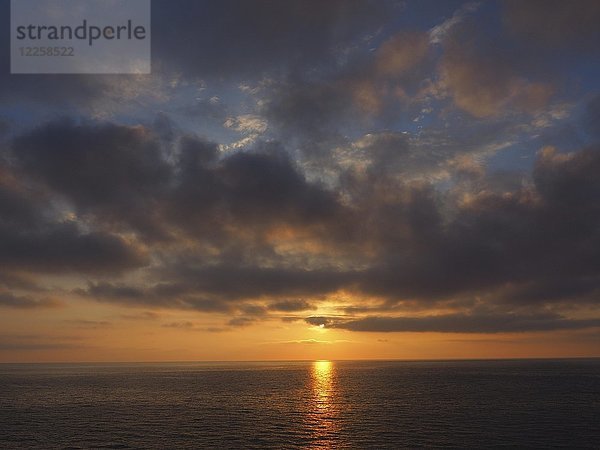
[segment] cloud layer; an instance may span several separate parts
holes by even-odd
[[[441,6],[439,15],[426,13],[411,3],[357,1],[297,2],[257,2],[197,2],[159,3],[153,12],[154,75],[133,80],[122,77],[18,77],[2,74],[0,96],[7,104],[0,111],[0,307],[35,311],[65,305],[59,297],[127,307],[185,312],[193,319],[163,323],[165,328],[209,330],[194,319],[194,314],[220,316],[221,330],[280,320],[355,332],[422,332],[489,333],[565,330],[600,327],[600,140],[596,51],[584,43],[598,35],[591,23],[599,11],[594,2],[580,2],[581,9],[565,11],[564,2],[510,2]],[[61,289],[44,280],[50,276],[63,281]]]

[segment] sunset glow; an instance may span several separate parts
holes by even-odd
[[[185,1],[152,3],[152,72],[148,74],[10,74],[8,44],[3,48],[0,92],[0,362],[319,360],[311,367],[315,408],[327,409],[335,392],[335,367],[328,361],[374,359],[458,359],[583,357],[600,356],[600,124],[599,2],[582,1],[566,15],[562,2],[512,1],[469,2],[451,1]],[[2,15],[9,19],[8,1],[2,3]]]

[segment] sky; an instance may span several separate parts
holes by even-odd
[[[600,356],[600,26],[599,1],[510,0],[504,1],[294,0],[152,1],[152,73],[148,75],[10,75],[9,1],[0,2],[0,362],[327,359],[424,359]]]

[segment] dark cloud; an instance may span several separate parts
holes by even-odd
[[[304,146],[304,150],[309,153],[314,153],[317,149],[311,149],[309,145],[322,145],[328,141],[339,139],[339,127],[350,118],[354,111],[352,98],[345,86],[335,80],[309,81],[292,77],[284,83],[275,87],[272,91],[265,109],[265,115],[278,129],[286,138],[295,140]]]
[[[337,54],[387,23],[394,2],[369,0],[332,0],[324,3],[317,0],[290,0],[284,4],[267,0],[244,2],[229,0],[216,3],[204,0],[180,0],[175,3],[156,1],[152,3],[152,51],[153,75],[142,75],[137,77],[138,84],[151,83],[164,76],[166,82],[195,83],[198,79],[219,80],[224,78],[245,79],[259,79],[270,73],[277,75],[308,70],[320,64],[331,64]],[[127,75],[10,75],[10,22],[9,0],[1,0],[0,5],[0,16],[3,44],[0,48],[0,100],[9,103],[47,104],[52,110],[77,108],[89,111],[100,106],[108,100],[117,103],[132,93],[131,77]],[[139,92],[140,96],[152,96],[154,92]]]
[[[168,218],[177,223],[200,224],[201,217],[218,218],[230,227],[251,226],[252,232],[279,223],[291,224],[305,230],[314,222],[321,226],[311,231],[351,263],[361,260],[363,267],[359,270],[330,269],[326,267],[284,268],[277,265],[282,262],[266,240],[249,241],[230,233],[243,252],[222,253],[207,259],[196,256],[179,258],[154,269],[154,283],[141,287],[107,283],[92,283],[82,294],[98,300],[137,305],[225,312],[243,312],[245,319],[266,315],[265,307],[252,304],[255,300],[266,301],[268,310],[290,312],[311,308],[311,302],[289,298],[320,298],[343,289],[360,296],[375,297],[382,301],[377,311],[391,311],[402,305],[411,309],[426,308],[440,302],[451,307],[471,307],[474,296],[502,306],[507,313],[535,305],[560,305],[568,307],[595,303],[600,263],[598,225],[600,217],[596,199],[600,197],[600,188],[596,175],[600,152],[591,148],[574,154],[560,154],[551,149],[541,150],[533,175],[533,184],[510,191],[486,188],[485,182],[477,185],[478,191],[459,191],[442,194],[427,183],[394,184],[383,176],[390,162],[378,169],[372,165],[373,179],[355,180],[342,188],[362,193],[353,195],[351,204],[342,206],[340,200],[323,190],[310,185],[282,154],[257,153],[238,153],[220,160],[213,145],[192,139],[184,144],[185,171],[180,172],[180,183],[171,198],[184,216]],[[354,243],[338,239],[339,226],[350,210],[354,210],[350,233],[361,240]],[[384,146],[372,150],[379,160],[394,160],[393,147]],[[203,199],[180,206],[184,188],[187,195]],[[196,240],[206,239],[202,228],[188,228]],[[331,207],[311,207],[313,194],[319,202],[326,198]],[[356,304],[350,311],[374,311]],[[270,261],[271,267],[260,266],[260,258]],[[367,259],[360,251],[368,248],[372,255]],[[377,174],[385,181],[378,188]]]
[[[250,325],[256,322],[256,318],[250,317],[234,317],[227,322],[228,325],[232,327],[245,327]]]
[[[309,183],[281,147],[274,143],[265,144],[250,152],[238,152],[218,160],[216,146],[207,142],[187,139],[183,142],[180,160],[180,179],[169,199],[167,207],[169,221],[200,239],[213,239],[220,242],[223,247],[231,244],[244,235],[259,237],[268,229],[278,226],[303,227],[318,227],[333,223],[338,217],[339,206],[335,194],[315,184]]]
[[[45,183],[48,187],[72,201],[80,215],[93,214],[106,223],[115,222],[124,222],[135,228],[153,236],[160,235],[161,231],[152,218],[160,194],[169,181],[170,168],[165,162],[155,134],[142,127],[129,127],[110,124],[77,124],[71,120],[50,123],[15,139],[13,143],[13,156],[22,170],[37,181]]]
[[[51,308],[61,307],[63,303],[55,299],[47,298],[38,299],[27,296],[19,296],[15,295],[10,292],[6,292],[0,291],[0,307],[5,307],[19,309],[28,309]]]
[[[293,0],[283,3],[266,0],[243,2],[232,0],[217,2],[184,0],[174,5],[156,1],[153,5],[153,58],[166,64],[180,68],[187,74],[203,77],[234,76],[253,76],[272,70],[299,70],[305,67],[330,60],[336,50],[340,50],[367,34],[374,31],[388,20],[391,3],[386,1],[334,0],[326,2],[315,0]],[[192,44],[193,51],[183,43]]]
[[[188,309],[217,312],[231,311],[237,302],[248,300],[266,298],[276,298],[289,295],[316,296],[335,291],[352,280],[352,274],[332,271],[313,271],[273,269],[254,267],[219,266],[196,269],[179,265],[175,267],[162,269],[161,276],[165,278],[165,282],[144,288],[103,282],[91,284],[86,290],[77,290],[77,293],[102,301],[127,304]],[[282,311],[291,311],[293,307],[306,309],[310,304],[301,300],[294,301],[282,300],[270,304],[270,309]],[[261,306],[244,305],[240,308],[247,314],[262,315],[267,311]]]
[[[181,267],[177,267],[174,273],[168,273],[169,279],[180,282],[189,289],[218,296],[226,300],[247,299],[266,297],[276,297],[296,295],[306,297],[315,296],[334,291],[353,280],[353,273],[328,270],[309,270],[251,267],[227,266],[217,266],[198,269]]]
[[[0,267],[6,267],[10,269],[18,268],[35,271],[53,273],[67,272],[82,273],[113,273],[146,265],[147,261],[147,256],[143,251],[131,246],[123,238],[103,233],[82,233],[74,225],[66,224],[60,224],[38,231],[17,232],[13,230],[0,230]]]
[[[9,289],[16,289],[20,290],[29,291],[39,292],[44,291],[44,287],[40,286],[31,275],[20,273],[10,272],[6,271],[0,273],[0,286]]]
[[[269,309],[274,311],[287,312],[293,312],[313,309],[316,307],[308,301],[301,299],[293,299],[291,300],[284,300],[276,302],[269,304]]]
[[[545,331],[571,329],[582,329],[600,326],[600,319],[569,319],[553,314],[524,315],[512,314],[449,314],[445,315],[424,317],[369,317],[348,320],[324,317],[310,317],[306,319],[307,323],[314,325],[323,325],[327,328],[337,328],[351,331],[372,332],[432,332],[455,333],[494,333],[540,331]]]
[[[550,303],[559,298],[551,292],[556,279],[566,279],[560,298],[578,302],[577,295],[589,292],[598,274],[598,210],[599,186],[596,174],[600,153],[594,148],[574,154],[559,154],[549,148],[541,152],[534,174],[534,185],[517,191],[496,193],[483,191],[476,195],[469,194],[469,200],[456,203],[448,213],[442,212],[455,202],[450,198],[437,197],[432,190],[412,189],[404,202],[383,210],[375,209],[375,238],[381,241],[380,265],[367,270],[360,287],[363,292],[397,300],[418,298],[422,300],[458,296],[466,298],[476,292],[500,289],[507,283],[539,283],[549,286],[545,301]],[[573,289],[568,296],[568,286]]]
[[[0,138],[3,138],[12,129],[12,125],[11,121],[2,117],[0,117]]]
[[[570,46],[572,50],[578,51],[582,50],[595,50],[597,47],[596,43],[600,37],[600,31],[596,25],[600,19],[600,6],[596,0],[578,0],[576,4],[572,4],[558,0],[529,0],[525,1],[513,0],[507,0],[503,2],[504,8],[504,21],[510,31],[527,40],[549,47],[553,49]]]
[[[589,101],[586,107],[585,115],[583,121],[584,128],[592,137],[596,139],[600,139],[600,94],[597,94]]]
[[[457,107],[478,118],[500,116],[509,111],[532,113],[540,110],[547,105],[555,89],[550,80],[543,78],[541,73],[530,68],[530,60],[535,59],[535,55],[522,54],[507,43],[499,42],[497,37],[491,37],[473,21],[465,21],[461,26],[456,26],[444,41],[444,51],[440,64],[440,70],[443,82],[448,89]]]
[[[53,217],[57,214],[50,205],[47,193],[32,188],[23,182],[8,166],[0,167],[0,268],[6,271],[29,270],[48,272],[70,271],[75,272],[115,272],[145,264],[146,256],[142,250],[130,245],[123,239],[117,236],[98,231],[85,232],[77,224]]]
[[[584,101],[559,83],[575,58],[598,33],[591,25],[598,9],[588,1],[569,9],[563,3],[505,2],[504,26],[488,14],[497,7],[465,6],[431,32],[403,29],[390,21],[392,3],[367,1],[195,2],[185,0],[173,5],[157,1],[153,13],[153,75],[148,77],[74,76],[0,76],[0,101],[20,103],[3,135],[8,143],[0,152],[0,305],[37,308],[54,292],[38,275],[85,274],[87,283],[70,287],[72,293],[98,301],[153,310],[165,308],[230,314],[229,327],[244,326],[281,315],[310,310],[341,295],[338,311],[346,316],[309,319],[309,323],[360,331],[510,332],[596,327],[595,319],[572,319],[598,304],[600,273],[599,149],[593,143],[598,136],[598,100],[589,91],[581,123],[571,123],[564,117]],[[57,120],[27,128],[36,117],[17,120],[32,102],[48,103],[56,112],[97,106],[118,97],[135,113],[106,123],[91,119]],[[143,121],[153,107],[128,100],[154,94],[165,101],[154,124],[142,126],[123,125]],[[514,169],[496,170],[498,151],[512,145]],[[243,144],[231,145],[196,135],[200,129],[221,137],[239,133]],[[524,160],[539,142],[557,147],[544,147],[535,159]],[[164,326],[206,330],[193,322],[183,321]],[[583,92],[591,71],[581,73],[584,81],[570,80]],[[438,316],[415,316],[435,309],[454,312]],[[178,94],[172,98],[159,90],[165,86]],[[592,144],[569,155],[560,150],[582,148],[584,142]],[[244,126],[244,116],[256,123]]]

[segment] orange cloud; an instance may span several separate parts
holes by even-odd
[[[429,38],[427,33],[423,32],[402,32],[395,35],[383,43],[377,51],[375,64],[376,74],[384,76],[395,76],[400,75],[413,68],[424,60],[429,50]]]

